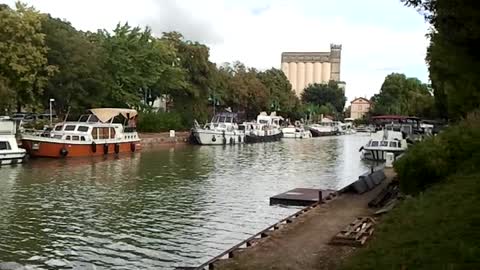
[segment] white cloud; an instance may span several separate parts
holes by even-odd
[[[343,44],[341,70],[341,78],[348,84],[346,93],[350,101],[356,96],[371,96],[378,91],[385,76],[392,72],[402,72],[425,81],[427,73],[424,61],[427,43],[425,36],[427,28],[422,19],[414,10],[402,6],[398,0],[366,0],[359,6],[357,0],[329,1],[302,0],[298,1],[252,1],[212,0],[197,1],[193,0],[176,1],[172,0],[102,1],[85,0],[81,1],[65,1],[53,0],[47,1],[29,0],[28,2],[43,12],[48,12],[54,16],[67,19],[76,27],[85,30],[95,30],[99,28],[112,29],[119,21],[152,26],[155,33],[174,30],[182,32],[186,38],[207,43],[211,48],[211,60],[218,63],[239,60],[250,66],[262,69],[273,67],[280,68],[280,56],[282,51],[328,51],[330,42]],[[348,10],[349,6],[363,10]],[[388,21],[391,13],[392,21]]]

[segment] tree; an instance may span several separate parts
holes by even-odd
[[[142,30],[139,26],[133,28],[126,23],[122,25],[118,24],[112,35],[104,30],[99,32],[98,37],[106,54],[105,66],[105,70],[111,78],[109,85],[109,91],[108,98],[111,106],[140,106],[144,105],[148,98],[151,89],[159,86],[159,81],[165,79],[171,68],[176,62],[175,49],[171,47],[167,43],[152,36],[151,31],[148,27]]]
[[[402,0],[406,5],[413,6],[423,13],[426,19],[432,26],[430,33],[430,45],[427,52],[427,59],[437,109],[442,116],[457,119],[480,106],[480,80],[477,73],[480,67],[480,55],[477,50],[480,42],[480,4],[476,1],[448,0]]]
[[[6,98],[9,105],[15,102],[17,106],[17,111],[20,111],[23,105],[28,105],[33,106],[38,105],[39,99],[46,84],[49,78],[56,70],[54,66],[48,65],[46,56],[47,50],[44,39],[44,34],[40,32],[42,16],[33,8],[17,2],[15,11],[5,6],[0,7],[0,20],[2,27],[0,27],[0,94],[2,98]]]
[[[48,62],[58,67],[58,72],[51,78],[46,86],[43,96],[44,105],[47,106],[50,98],[55,98],[55,107],[58,114],[65,113],[70,107],[73,112],[81,113],[87,108],[99,106],[103,103],[108,92],[106,91],[107,81],[111,81],[104,69],[105,53],[99,45],[100,44],[90,41],[87,33],[79,32],[67,22],[47,16],[42,19],[42,31],[45,35],[45,44],[49,47],[47,56]]]
[[[330,104],[334,107],[336,113],[343,112],[346,100],[346,97],[343,89],[339,88],[337,82],[331,81],[327,84],[316,84],[310,85],[306,88],[302,94],[302,101],[305,103],[310,103],[315,104],[320,106]]]
[[[258,73],[257,77],[265,86],[268,90],[268,94],[269,98],[268,102],[270,105],[270,110],[275,111],[279,111],[286,116],[292,115],[299,103],[299,100],[292,88],[290,83],[285,75],[282,71],[278,69],[273,68],[262,72]]]
[[[385,78],[379,93],[372,97],[373,107],[372,113],[375,115],[391,114],[400,115],[407,115],[429,117],[433,117],[433,106],[434,100],[429,87],[416,78],[407,78],[404,74],[392,73]]]

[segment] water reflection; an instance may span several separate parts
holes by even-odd
[[[45,269],[148,269],[157,268],[168,269],[177,266],[196,265],[293,212],[293,208],[269,206],[268,197],[295,187],[341,188],[353,181],[368,168],[360,161],[358,150],[369,138],[360,136],[320,137],[312,140],[287,140],[277,143],[220,147],[185,147],[142,152],[118,157],[68,160],[36,160],[18,167],[5,167],[0,169],[0,202],[0,261],[15,261]]]

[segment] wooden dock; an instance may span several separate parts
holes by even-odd
[[[305,206],[311,205],[325,199],[328,200],[337,193],[333,190],[327,190],[304,188],[296,188],[280,194],[270,197],[270,205],[278,204],[282,205]]]

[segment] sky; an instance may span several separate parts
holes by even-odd
[[[416,77],[424,82],[428,82],[428,72],[425,58],[428,41],[426,37],[428,26],[421,15],[412,8],[403,6],[400,0],[224,0],[131,0],[22,0],[42,12],[70,21],[77,29],[95,31],[99,29],[111,30],[120,22],[136,26],[150,26],[155,34],[159,35],[163,32],[179,31],[188,39],[205,43],[211,48],[210,59],[216,63],[239,61],[261,70],[281,67],[281,53],[285,51],[329,51],[331,43],[342,44],[341,79],[346,82],[346,94],[349,101],[357,97],[370,97],[379,91],[385,76],[393,72],[405,73],[409,77]],[[13,7],[15,0],[0,0]]]

